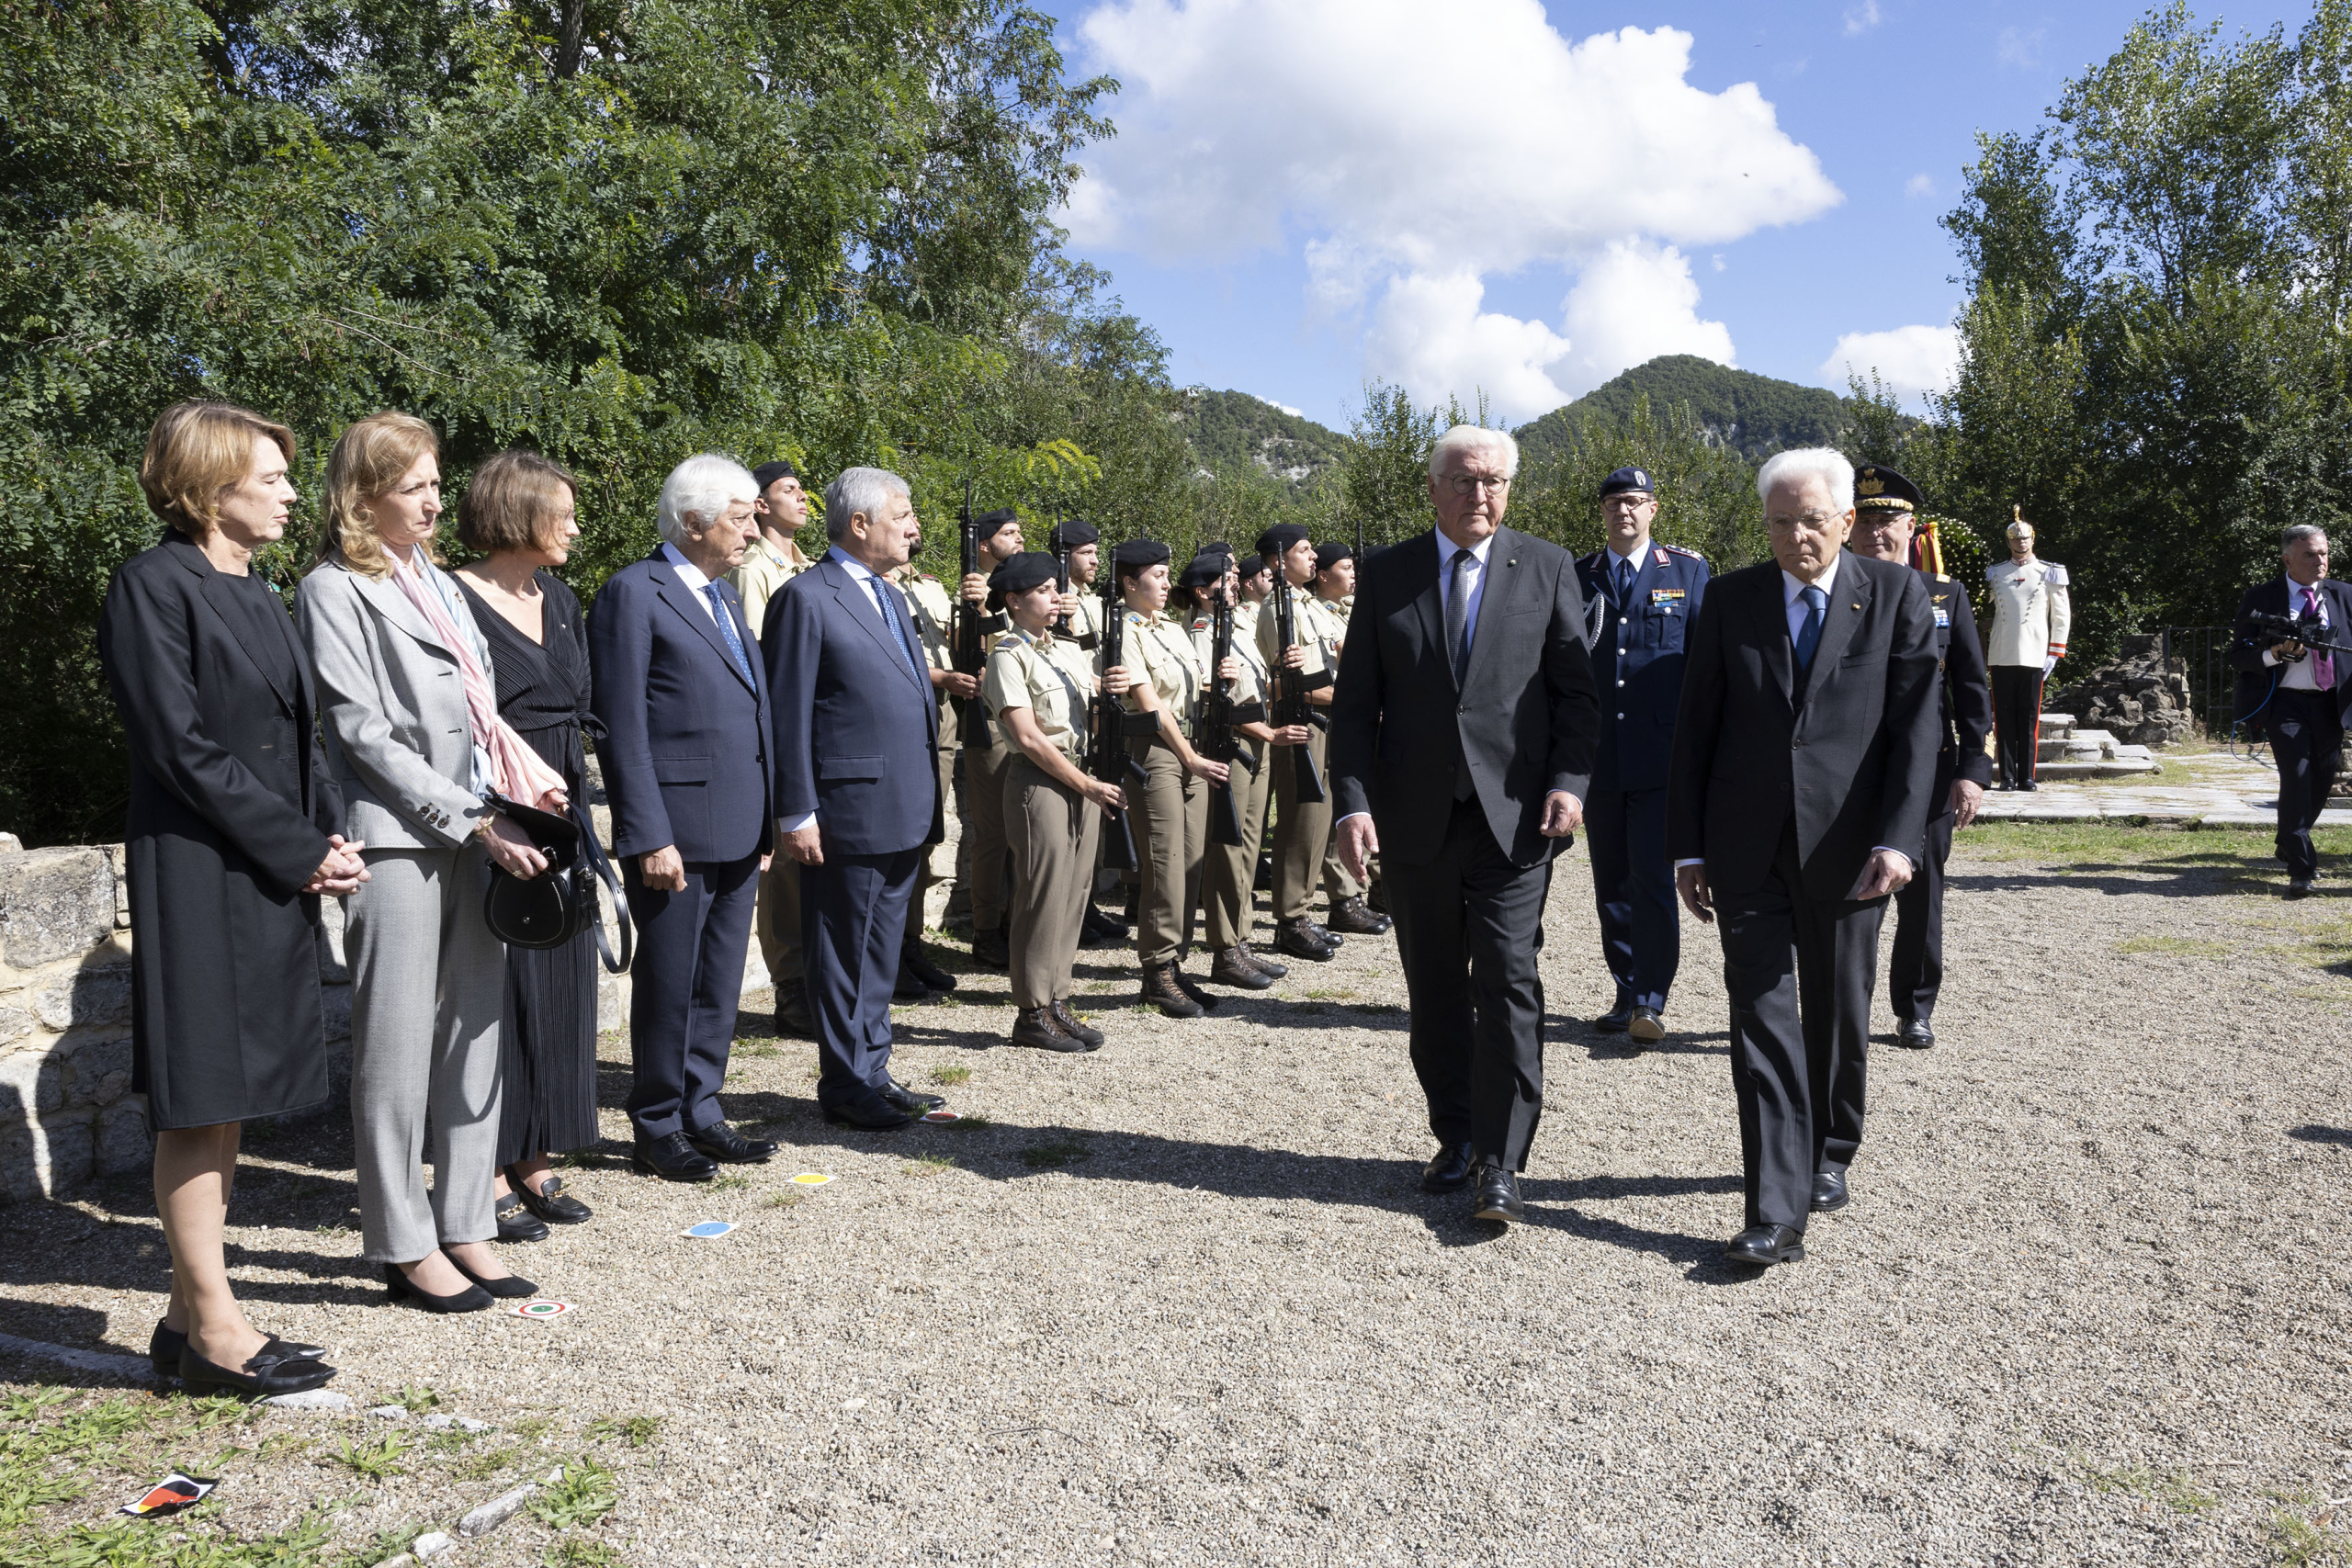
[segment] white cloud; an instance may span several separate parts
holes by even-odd
[[[1439,20],[1418,0],[1108,0],[1079,24],[1090,64],[1121,78],[1117,138],[1089,151],[1087,172],[1060,219],[1082,245],[1140,251],[1157,262],[1224,261],[1297,243],[1307,265],[1309,306],[1337,326],[1363,325],[1367,368],[1422,389],[1437,385],[1467,399],[1482,386],[1508,415],[1525,418],[1626,367],[1605,361],[1655,340],[1731,355],[1728,330],[1696,318],[1697,292],[1678,247],[1721,245],[1766,227],[1804,221],[1843,199],[1811,151],[1789,138],[1754,83],[1709,93],[1687,82],[1693,37],[1672,28],[1598,34],[1573,43],[1552,28],[1538,0],[1453,0]],[[1594,310],[1554,327],[1482,310],[1485,279],[1533,265],[1602,275],[1573,285],[1569,300],[1627,298],[1645,314],[1621,325]]]
[[[1291,417],[1303,417],[1301,409],[1280,403],[1274,400],[1253,394],[1249,394],[1262,402]]]
[[[1935,192],[1934,181],[1928,174],[1920,173],[1914,175],[1905,183],[1905,191],[1907,197],[1917,197],[1932,196]]]
[[[2046,28],[2036,28],[2029,30],[2008,26],[2002,29],[1996,40],[1996,57],[2000,63],[2018,69],[2031,69],[2041,64],[2041,48],[2047,31]]]
[[[1725,323],[1698,318],[1700,293],[1688,261],[1678,250],[1638,241],[1620,241],[1586,266],[1562,306],[1571,350],[1566,384],[1574,396],[1602,383],[1624,368],[1664,354],[1691,354],[1728,366],[1736,363],[1732,338]]]
[[[1845,333],[1816,372],[1824,383],[1844,391],[1849,374],[1868,379],[1873,373],[1905,402],[1917,407],[1925,391],[1948,389],[1957,370],[1960,357],[1959,333],[1953,326],[1907,325],[1888,331]]]
[[[1843,17],[1845,32],[1849,36],[1858,35],[1877,26],[1882,19],[1878,0],[1861,0],[1860,4],[1849,7]]]

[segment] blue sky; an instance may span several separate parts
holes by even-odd
[[[1343,429],[1369,375],[1402,382],[1425,400],[1484,389],[1518,423],[1660,352],[1696,352],[1774,377],[1843,388],[1841,348],[1911,389],[1937,378],[1949,357],[1958,264],[1937,219],[1953,206],[1976,131],[2035,128],[2069,76],[2111,53],[2145,6],[2031,0],[1603,5],[1477,0],[1047,0],[1073,70],[1119,75],[1125,90],[1109,107],[1120,136],[1083,155],[1090,171],[1063,217],[1077,254],[1110,270],[1125,304],[1163,333],[1178,381],[1250,391]],[[2248,3],[2199,11],[2233,33],[2307,21],[2309,4]]]

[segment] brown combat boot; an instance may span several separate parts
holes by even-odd
[[[1205,1010],[1181,987],[1174,977],[1175,965],[1171,964],[1147,964],[1143,969],[1139,1002],[1158,1007],[1163,1015],[1173,1018],[1189,1019],[1203,1016]]]
[[[1392,923],[1387,917],[1374,914],[1364,904],[1360,896],[1332,900],[1327,929],[1344,934],[1379,935],[1389,930]]]
[[[1010,1038],[1012,1044],[1066,1053],[1080,1052],[1091,1049],[1083,1041],[1061,1029],[1050,1008],[1027,1008],[1017,1010]]]
[[[1208,976],[1209,982],[1251,990],[1267,990],[1273,986],[1273,977],[1256,966],[1245,950],[1238,946],[1215,952]]]
[[[1074,1036],[1083,1042],[1089,1050],[1100,1047],[1106,1041],[1103,1033],[1082,1021],[1071,1008],[1067,998],[1058,998],[1052,1005],[1051,1011],[1064,1032]]]

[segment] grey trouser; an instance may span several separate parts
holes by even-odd
[[[501,1110],[500,1040],[506,952],[483,921],[488,854],[477,840],[461,850],[368,850],[369,880],[345,900],[347,953],[352,976],[353,1115],[364,1258],[370,1262],[415,1263],[445,1243],[483,1242],[495,1235],[493,1188]],[[428,1111],[433,1130],[434,1185],[428,1201],[421,1170]]]
[[[1040,1008],[1069,996],[1102,814],[1100,808],[1053,779],[1024,755],[1016,755],[1007,773],[1005,798],[1005,824],[1014,866],[1009,914],[1012,993],[1017,1009]]]
[[[1298,800],[1296,748],[1275,748],[1273,791],[1277,816],[1272,852],[1274,871],[1273,913],[1278,921],[1311,915],[1315,887],[1331,834],[1332,812],[1329,797],[1326,730],[1310,728],[1309,750],[1326,785],[1326,800],[1310,804]]]
[[[1277,766],[1289,766],[1293,749],[1243,743],[1245,758],[1254,750],[1258,759],[1254,773],[1237,761],[1231,773],[1235,804],[1244,842],[1234,848],[1210,840],[1205,848],[1203,897],[1207,947],[1217,953],[1250,940],[1254,916],[1253,904],[1257,862],[1264,835],[1272,776]]]
[[[1148,967],[1179,961],[1189,941],[1200,895],[1208,823],[1208,785],[1187,773],[1174,752],[1162,744],[1132,739],[1129,753],[1145,767],[1148,782],[1126,789],[1139,869],[1137,946],[1139,961]]]

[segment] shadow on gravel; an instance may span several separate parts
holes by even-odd
[[[1554,1019],[1546,1022],[1545,1043],[1584,1045],[1590,1061],[1629,1061],[1645,1055],[1727,1055],[1730,1048],[1728,1030],[1702,1033],[1670,1032],[1662,1042],[1645,1047],[1637,1047],[1621,1034],[1604,1033],[1575,1020]]]
[[[2306,1124],[2288,1130],[2288,1136],[2301,1141],[2352,1147],[2352,1129],[2332,1127],[2317,1124]]]
[[[1955,891],[2001,892],[2040,887],[2086,888],[2109,895],[2136,894],[2177,897],[2284,891],[2281,877],[2239,863],[2219,865],[2199,862],[2194,857],[2177,857],[2165,860],[2137,863],[2082,863],[2056,871],[2042,867],[1995,870],[1947,875],[1947,888]]]

